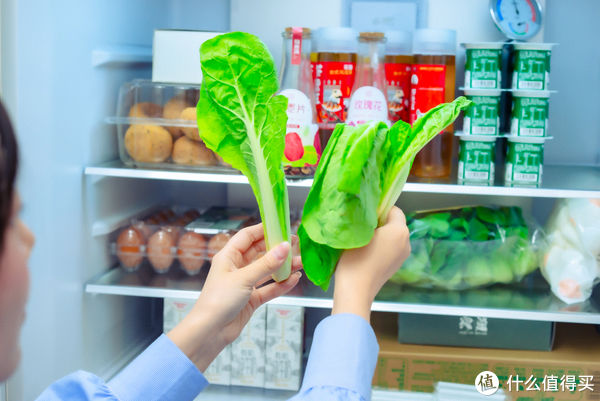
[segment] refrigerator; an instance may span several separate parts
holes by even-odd
[[[162,297],[169,294],[192,298],[198,293],[172,288],[170,293],[135,292],[129,295],[107,287],[98,291],[88,290],[116,266],[108,248],[108,234],[135,213],[153,204],[180,204],[192,207],[206,207],[211,205],[256,206],[248,184],[187,174],[160,176],[151,172],[131,172],[119,163],[116,129],[104,121],[115,114],[118,91],[122,84],[137,78],[150,79],[152,70],[152,41],[154,29],[182,29],[227,32],[235,29],[257,34],[268,46],[278,66],[281,58],[281,33],[286,26],[349,26],[356,24],[373,29],[395,27],[397,23],[413,27],[451,28],[457,31],[458,42],[504,40],[490,19],[488,0],[365,0],[291,1],[263,0],[104,0],[76,1],[2,0],[1,5],[1,95],[16,128],[20,149],[18,188],[25,207],[21,215],[38,239],[30,259],[31,285],[26,320],[21,335],[22,357],[19,369],[5,384],[4,397],[11,401],[35,399],[50,383],[69,373],[82,368],[108,380],[162,332]],[[398,203],[405,209],[428,208],[477,202],[521,205],[543,223],[557,199],[572,197],[600,197],[600,123],[596,115],[600,107],[600,49],[592,41],[600,36],[600,26],[596,22],[600,7],[596,0],[542,0],[545,23],[535,40],[560,43],[552,57],[552,87],[558,91],[551,104],[550,125],[555,139],[547,145],[545,164],[556,166],[546,188],[514,194],[501,187],[466,193],[459,188],[411,185]],[[552,315],[552,311],[539,311],[539,319],[600,324],[600,308],[592,307],[572,318]],[[316,316],[322,316],[332,304],[330,296],[318,294],[312,303],[302,303]],[[291,207],[301,208],[309,186],[299,184],[290,186]],[[264,394],[253,395],[241,391],[231,399],[261,399]],[[457,84],[462,80],[464,57],[457,57]],[[395,10],[393,19],[380,18],[388,8]],[[388,309],[380,304],[380,310],[392,313],[404,311],[403,307]],[[373,12],[360,16],[356,12],[366,5]],[[286,399],[275,394],[273,399]]]

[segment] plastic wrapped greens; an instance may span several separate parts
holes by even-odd
[[[453,289],[462,289],[486,286],[498,283],[509,283],[518,281],[538,267],[538,256],[534,244],[535,232],[530,229],[519,207],[489,207],[480,206],[445,210],[413,213],[407,216],[407,223],[409,228],[412,251],[410,256],[399,271],[390,280],[399,284],[409,284],[414,286]]]

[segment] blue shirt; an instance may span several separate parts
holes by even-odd
[[[103,400],[126,401],[179,400],[193,400],[209,383],[195,366],[167,336],[161,335],[158,339],[108,383],[88,372],[78,371],[55,382],[39,396],[38,401],[77,400],[99,401]],[[302,386],[299,393],[289,401],[322,400],[366,401],[370,400],[372,378],[377,360],[378,346],[374,332],[368,322],[355,314],[338,314],[326,318],[316,327]]]

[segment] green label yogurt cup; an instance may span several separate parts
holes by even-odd
[[[465,96],[474,102],[465,112],[463,130],[464,134],[479,135],[499,135],[499,125],[500,121],[499,116],[500,98],[501,90],[474,90],[464,89]]]
[[[514,45],[514,55],[512,85],[512,89],[533,90],[549,90],[550,61],[551,51],[553,44],[539,43],[518,43]]]
[[[510,185],[514,184],[525,185],[539,185],[542,179],[544,146],[545,138],[530,138],[509,136],[506,162],[505,179],[505,184]]]
[[[549,101],[550,91],[513,91],[512,96],[511,127],[510,131],[511,135],[516,136],[543,137],[547,136]]]
[[[477,89],[501,89],[501,55],[503,43],[463,43],[466,50],[465,79],[465,87]]]
[[[459,158],[458,167],[458,182],[466,181],[493,182],[494,178],[495,166],[494,162],[496,137],[469,135],[461,135],[457,134],[460,138]]]

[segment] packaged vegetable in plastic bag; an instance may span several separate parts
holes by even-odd
[[[542,273],[551,287],[554,294],[563,301],[569,304],[584,301],[590,297],[594,286],[600,277],[600,199],[566,199],[558,202],[547,224],[548,245],[542,263]]]
[[[539,266],[537,253],[538,231],[530,229],[519,207],[489,207],[480,206],[412,213],[407,216],[412,252],[402,267],[390,280],[396,283],[428,288],[463,289],[481,287],[498,283],[509,283],[519,281]]]

